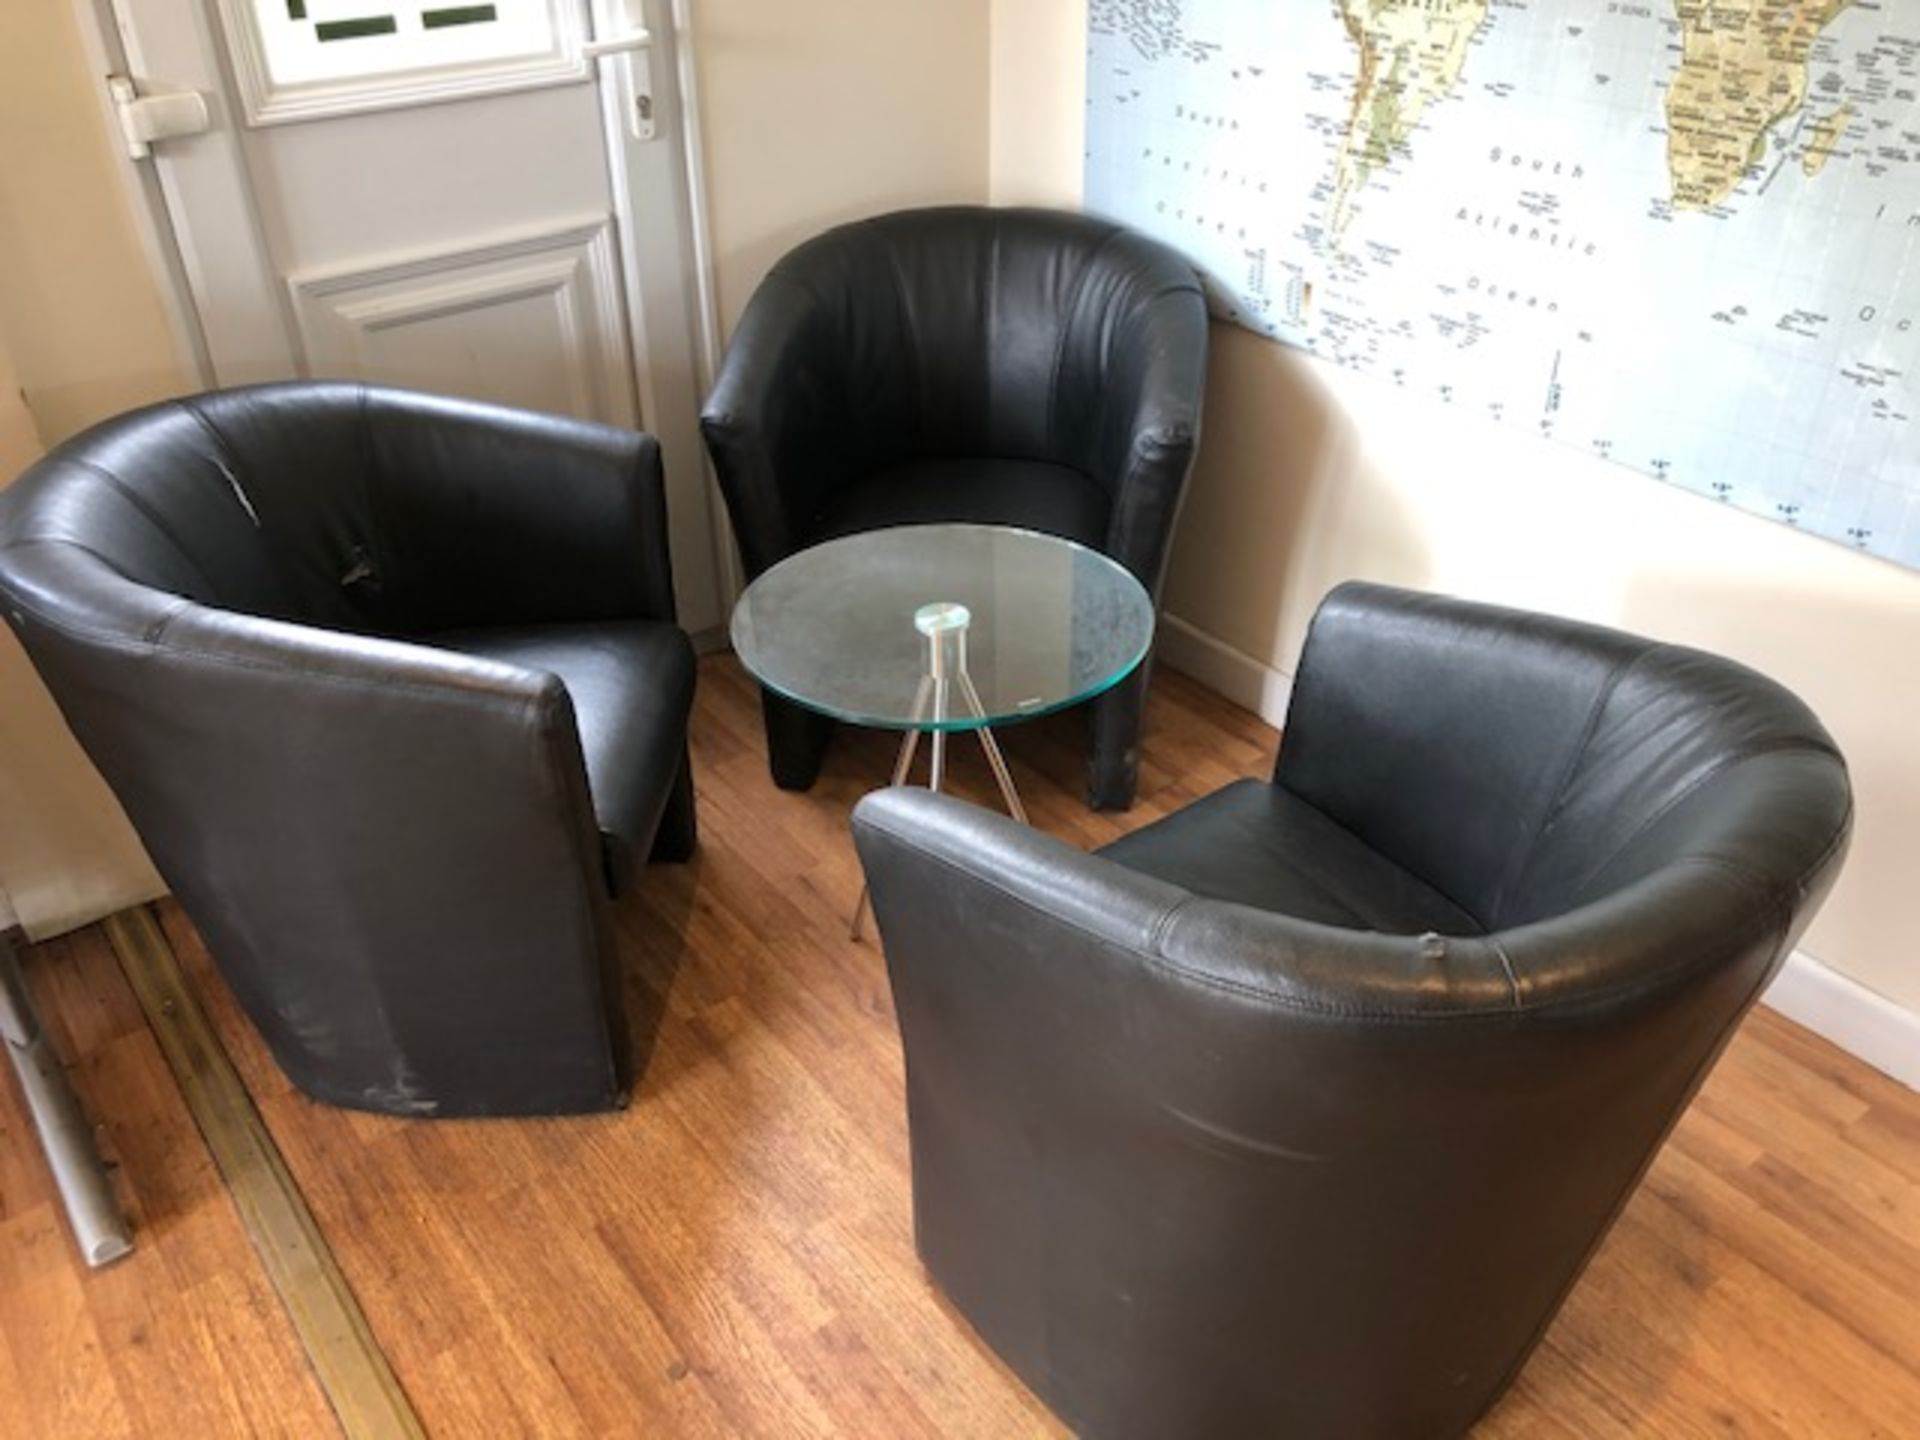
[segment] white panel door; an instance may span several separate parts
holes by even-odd
[[[140,96],[193,89],[210,103],[207,132],[154,142],[153,157],[214,384],[300,376],[356,378],[490,400],[655,431],[666,455],[681,622],[696,633],[721,623],[710,492],[697,432],[688,199],[677,118],[671,15],[654,0],[263,0],[112,0],[128,67]]]

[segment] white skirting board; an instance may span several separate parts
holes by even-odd
[[[1155,653],[1157,661],[1184,674],[1278,728],[1283,723],[1291,689],[1291,676],[1254,658],[1173,615],[1163,614],[1159,621]]]
[[[1920,1091],[1920,1016],[1796,949],[1763,997],[1763,1003],[1908,1087]]]
[[[1794,951],[1763,998],[1765,1004],[1908,1087],[1920,1091],[1920,1014],[1909,1011],[1801,951]],[[1159,660],[1276,726],[1282,725],[1291,689],[1291,677],[1177,618],[1169,614],[1161,618],[1156,653]]]

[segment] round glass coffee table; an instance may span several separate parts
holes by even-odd
[[[745,591],[732,614],[731,643],[746,669],[772,692],[840,721],[905,732],[891,783],[907,783],[921,733],[930,735],[930,789],[943,788],[948,733],[977,733],[1011,814],[1024,823],[1027,817],[990,727],[1044,715],[1090,699],[1122,681],[1143,661],[1153,637],[1154,617],[1150,597],[1128,570],[1108,557],[1069,540],[1011,527],[946,523],[885,528],[829,541],[795,554],[764,572]],[[852,926],[857,937],[867,901],[864,889]]]

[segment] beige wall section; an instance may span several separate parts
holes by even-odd
[[[990,197],[995,205],[1078,206],[1081,194],[1085,102],[1086,0],[990,0]]]
[[[186,385],[157,285],[139,240],[130,200],[114,160],[72,0],[13,0],[0,6],[0,486],[8,482],[40,449],[108,415],[177,391]],[[85,759],[7,627],[0,625],[0,880],[22,924],[35,936],[51,935],[162,891],[160,882],[106,787]]]
[[[947,202],[981,203],[986,197],[988,170],[988,6],[979,0],[698,0],[693,6],[710,221],[721,324],[729,331],[765,271],[795,243],[839,221],[896,208]]]
[[[1920,889],[1911,878],[1920,854],[1920,750],[1911,739],[1920,704],[1920,576],[1680,492],[1626,470],[1436,406],[1409,403],[1400,393],[1227,326],[1215,336],[1206,436],[1169,574],[1169,613],[1258,665],[1290,675],[1314,604],[1330,585],[1357,576],[1432,588],[1609,623],[1729,654],[1779,678],[1810,702],[1834,732],[1853,767],[1859,820],[1852,858],[1804,947],[1830,967],[1920,1012]],[[1085,0],[993,0],[993,196],[998,203],[1078,204],[1084,143]]]
[[[0,6],[0,333],[7,335],[21,387],[46,443],[54,443],[100,418],[187,388],[162,300],[134,224],[131,202],[117,169],[72,0],[8,0]]]
[[[164,889],[111,794],[82,754],[7,625],[0,625],[0,910],[11,911],[34,938],[60,933],[116,909],[161,894]],[[10,477],[37,458],[40,447],[0,331],[0,479]]]
[[[21,397],[16,376],[4,344],[0,342],[0,476],[11,476],[33,461],[41,451],[32,418]],[[0,934],[19,922],[8,887],[9,879],[5,858],[10,848],[11,808],[0,809]],[[0,640],[0,714],[16,689],[17,646],[7,631],[5,638]],[[8,752],[0,748],[0,807],[5,805],[4,793],[8,768]]]

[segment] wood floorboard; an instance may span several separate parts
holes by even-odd
[[[531,1121],[403,1121],[317,1107],[292,1092],[241,1015],[185,916],[163,905],[163,925],[428,1431],[437,1436],[537,1435],[986,1437],[1059,1434],[1042,1408],[982,1346],[925,1277],[913,1252],[901,1058],[880,951],[845,933],[860,881],[845,822],[852,803],[890,770],[893,736],[843,732],[814,792],[785,795],[767,781],[756,691],[729,658],[705,660],[692,733],[703,842],[691,865],[654,867],[617,911],[630,1006],[665,1013],[632,1106],[619,1115]],[[1480,1429],[1483,1438],[1920,1436],[1920,1099],[1770,1012],[1754,1013],[1507,1398]],[[0,1092],[0,1412],[25,1435],[326,1434],[331,1420],[103,939],[93,930],[37,949],[28,976],[115,1161],[141,1246],[121,1267],[88,1275],[75,1257],[10,1083]],[[1085,810],[1083,722],[1068,714],[1006,732],[1008,759],[1037,825],[1076,845],[1098,845],[1234,779],[1270,769],[1275,732],[1175,673],[1157,675],[1138,807],[1124,818]],[[951,749],[954,788],[986,805],[996,793],[977,746],[959,736]]]
[[[37,1005],[99,1136],[138,1239],[133,1255],[99,1272],[88,1272],[73,1244],[10,1070],[0,1086],[0,1433],[23,1436],[317,1436],[332,1432],[332,1418],[189,1114],[101,929],[95,927],[34,948],[25,966]]]

